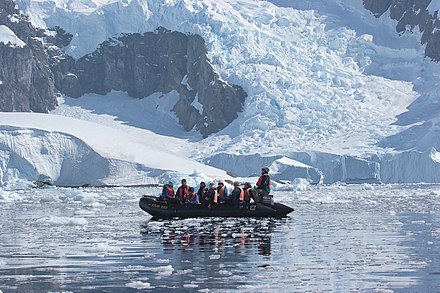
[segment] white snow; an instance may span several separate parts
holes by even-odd
[[[432,0],[430,4],[428,5],[427,10],[431,13],[429,14],[434,15],[434,13],[439,11],[440,9],[440,2],[435,0]]]
[[[139,100],[129,98],[125,93],[113,92],[103,96],[89,94],[78,99],[62,98],[58,108],[49,115],[0,113],[0,125],[15,126],[19,129],[2,127],[0,160],[2,167],[1,183],[34,180],[43,174],[55,181],[83,183],[86,176],[80,172],[95,174],[92,183],[154,183],[169,179],[178,182],[181,176],[190,176],[191,180],[226,178],[226,172],[199,163],[212,164],[216,154],[219,161],[234,157],[235,162],[217,162],[217,166],[231,166],[243,176],[255,175],[262,166],[284,157],[278,164],[323,172],[324,182],[378,180],[379,162],[354,157],[395,151],[377,146],[383,138],[401,133],[420,122],[428,122],[421,140],[414,140],[414,148],[422,151],[439,147],[437,109],[431,106],[426,113],[426,120],[395,124],[398,115],[404,113],[409,105],[416,100],[428,105],[438,100],[437,89],[440,78],[440,65],[425,60],[419,34],[397,37],[394,22],[385,17],[377,19],[362,7],[362,1],[317,0],[312,2],[292,1],[211,0],[153,1],[84,0],[78,1],[56,0],[17,0],[17,5],[37,26],[48,27],[58,25],[75,36],[66,51],[76,59],[94,51],[101,42],[118,34],[153,31],[159,26],[183,32],[200,34],[205,40],[211,64],[224,82],[242,86],[248,94],[243,111],[226,129],[205,139],[195,132],[184,132],[171,111],[178,99],[178,93],[157,93]],[[424,172],[411,179],[409,173],[404,176],[401,169],[411,168],[413,161],[403,161],[413,155],[393,155],[394,166],[385,169],[399,174],[386,174],[388,180],[421,180],[431,171],[437,170],[437,161],[423,153],[427,166]],[[70,163],[81,168],[70,182],[65,158],[71,158]],[[403,146],[408,140],[398,135],[389,148]],[[197,98],[191,104],[200,112],[203,108]],[[428,180],[440,180],[439,175],[432,175]],[[12,159],[17,155],[20,159],[20,166]],[[311,158],[305,159],[301,152],[307,152]],[[250,161],[253,155],[260,157],[256,162]],[[279,157],[265,160],[260,156]],[[83,156],[74,155],[80,149]],[[181,83],[188,86],[185,77]],[[430,10],[438,8],[432,4]]]
[[[20,39],[19,39],[15,33],[8,27],[4,25],[0,25],[0,43],[13,47],[23,47],[27,44]]]
[[[197,178],[214,178],[218,177],[227,178],[226,172],[204,165],[180,155],[174,148],[171,140],[151,132],[138,129],[131,131],[129,127],[120,126],[114,128],[91,122],[54,114],[22,113],[0,113],[0,139],[3,145],[0,155],[0,161],[5,168],[1,169],[0,177],[2,185],[17,178],[24,176],[31,181],[42,180],[39,176],[44,175],[52,179],[54,183],[63,185],[102,184],[113,184],[123,181],[130,184],[157,183],[158,177],[168,171]],[[15,158],[20,158],[20,164],[14,163]],[[156,170],[156,175],[149,174],[152,170]],[[10,174],[14,169],[20,174]]]

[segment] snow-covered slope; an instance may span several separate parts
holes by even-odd
[[[401,113],[417,96],[410,82],[394,80],[363,73],[371,61],[370,52],[380,52],[378,58],[396,54],[402,58],[400,64],[411,62],[420,55],[416,49],[408,48],[402,51],[385,48],[375,44],[373,36],[361,34],[347,27],[334,25],[341,21],[342,15],[322,15],[313,10],[299,10],[291,8],[281,8],[264,1],[193,1],[133,1],[18,1],[20,8],[30,15],[35,24],[50,26],[58,25],[75,35],[66,52],[77,58],[91,52],[103,41],[117,34],[150,31],[160,26],[173,30],[200,34],[205,38],[213,65],[225,80],[242,86],[249,94],[243,114],[231,125],[221,133],[223,145],[219,145],[219,151],[226,148],[232,151],[259,152],[263,148],[268,151],[282,152],[293,147],[298,150],[317,150],[352,153],[362,153],[371,148],[382,138],[398,131],[392,124],[396,115]],[[374,18],[365,11],[362,16]],[[206,141],[211,145],[212,138]]]
[[[30,180],[48,181],[57,185],[72,186],[88,184],[97,185],[110,184],[143,184],[158,183],[158,179],[167,180],[178,175],[199,178],[229,178],[224,171],[198,163],[179,154],[179,143],[155,134],[149,131],[132,128],[115,123],[108,122],[111,127],[97,123],[58,115],[31,113],[0,113],[0,158],[1,165],[0,180],[1,185],[12,185],[21,179],[25,181]]]
[[[205,39],[210,59],[215,69],[225,81],[242,86],[249,94],[242,114],[224,130],[203,140],[196,134],[184,134],[176,124],[172,125],[172,116],[165,113],[167,127],[150,119],[140,120],[136,124],[123,113],[111,112],[115,119],[139,128],[131,131],[141,132],[145,129],[170,136],[190,139],[192,143],[172,137],[170,144],[178,146],[181,155],[201,160],[217,153],[282,155],[296,151],[318,151],[338,154],[359,155],[386,151],[377,144],[387,137],[397,135],[421,120],[407,118],[407,123],[395,124],[398,115],[404,113],[409,105],[417,99],[427,106],[437,97],[436,90],[439,80],[440,66],[423,59],[423,50],[416,35],[396,37],[392,22],[384,18],[378,19],[362,8],[362,1],[319,0],[315,1],[291,1],[217,0],[182,0],[178,1],[160,0],[81,0],[77,1],[57,0],[17,0],[18,7],[30,16],[35,25],[45,27],[59,26],[75,36],[65,52],[77,58],[91,52],[103,41],[119,34],[152,31],[161,26],[182,32],[199,34]],[[70,102],[62,104],[54,113],[87,120],[96,120],[96,114],[106,115],[101,108],[96,112],[84,96],[73,107]],[[426,141],[435,136],[435,124],[424,129],[423,148],[439,147],[438,140]],[[397,139],[385,141],[381,146],[398,148],[407,142]],[[425,120],[433,119],[437,112],[433,107]],[[417,141],[409,147],[417,147]]]

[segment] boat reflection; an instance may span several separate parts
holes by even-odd
[[[284,219],[274,219],[212,218],[206,218],[204,219],[168,220],[146,222],[141,228],[141,233],[145,235],[159,235],[165,250],[172,250],[176,249],[184,251],[194,250],[198,250],[202,252],[230,253],[232,251],[236,254],[252,254],[256,253],[260,255],[268,256],[272,254],[272,239],[274,230]]]

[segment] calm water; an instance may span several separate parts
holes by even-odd
[[[3,190],[0,199],[0,289],[3,293],[14,292],[134,292],[141,291],[168,292],[172,289],[183,292],[440,292],[440,186],[373,186],[364,185],[315,187],[306,191],[275,192],[275,199],[292,206],[297,209],[286,219],[198,219],[154,221],[138,207],[138,198],[144,193],[158,193],[157,189],[140,188],[84,189],[45,189],[10,192]]]

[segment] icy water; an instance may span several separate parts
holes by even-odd
[[[138,199],[144,193],[158,193],[158,189],[147,188],[63,189],[58,188],[18,191],[0,191],[0,291],[4,293],[15,292],[133,292],[143,291],[166,292],[312,292],[440,292],[440,186],[379,186],[361,185],[357,186],[333,186],[315,187],[305,191],[275,192],[275,199],[294,207],[295,211],[286,219],[198,219],[154,221],[138,207]]]

